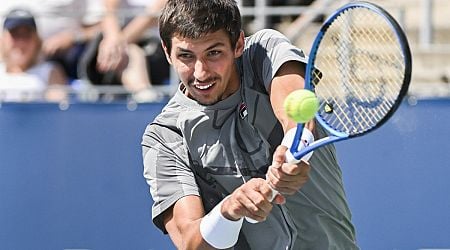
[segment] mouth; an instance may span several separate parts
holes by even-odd
[[[210,81],[206,82],[194,82],[193,86],[197,89],[202,91],[210,89],[211,87],[215,85],[216,82],[214,81]]]

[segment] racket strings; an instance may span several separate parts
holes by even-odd
[[[405,65],[402,50],[397,38],[391,26],[384,18],[370,10],[362,8],[355,8],[343,12],[327,29],[318,48],[314,64],[321,72],[313,71],[311,78],[315,87],[315,91],[321,103],[319,114],[333,128],[351,135],[362,133],[376,126],[389,112],[395,103],[401,89],[404,77]]]

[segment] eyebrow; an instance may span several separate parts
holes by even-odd
[[[206,49],[206,51],[209,50],[214,49],[212,48],[218,47],[225,46],[225,43],[221,42],[218,42],[210,46]],[[178,51],[183,52],[191,52],[191,50],[182,48],[177,48]]]

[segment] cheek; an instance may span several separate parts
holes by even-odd
[[[178,75],[179,78],[184,82],[186,81],[184,80],[191,78],[191,77],[193,74],[193,69],[187,65],[182,63],[176,62],[174,62],[172,66],[173,66]]]
[[[35,54],[39,54],[40,49],[41,51],[41,46],[39,44],[35,44],[32,46],[30,46],[31,53]]]
[[[35,53],[36,55],[36,48],[33,46],[19,46],[21,47],[17,47],[20,49],[24,56],[28,57],[32,57]]]
[[[210,64],[208,68],[211,72],[213,72],[223,78],[227,78],[230,73],[233,66],[234,61],[223,60],[221,61],[215,62]]]
[[[2,44],[0,46],[4,49],[8,48],[8,49],[12,47],[12,40],[9,38],[5,36],[1,41]]]

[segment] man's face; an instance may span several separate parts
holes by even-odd
[[[4,60],[7,65],[12,65],[21,68],[25,70],[33,64],[40,49],[40,40],[37,34],[35,29],[27,26],[19,26],[10,30],[4,30],[2,37],[2,52]]]
[[[186,88],[186,94],[191,98],[204,105],[211,105],[226,98],[239,89],[240,79],[235,64],[235,59],[242,55],[244,40],[243,33],[234,48],[231,46],[229,38],[225,31],[220,30],[213,33],[209,33],[198,39],[189,39],[178,36],[172,37],[172,49],[169,53],[166,49],[166,56],[178,74],[182,82]]]

